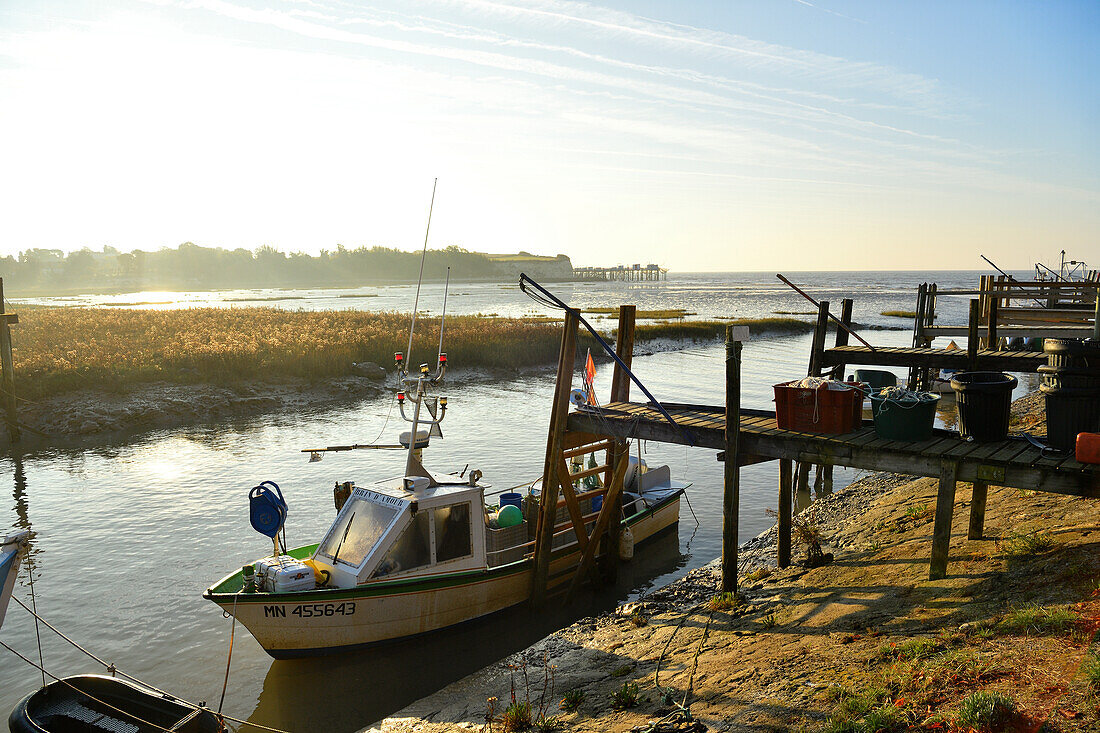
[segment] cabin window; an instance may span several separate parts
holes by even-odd
[[[318,549],[317,553],[342,562],[356,567],[360,565],[373,548],[399,512],[399,508],[367,501],[360,498],[352,498],[345,507],[343,515],[339,518]]]
[[[441,562],[471,555],[471,536],[470,503],[464,503],[434,509],[436,562]]]
[[[429,511],[420,511],[413,515],[412,519],[391,547],[371,577],[375,578],[414,569],[431,564],[431,553],[429,519]]]

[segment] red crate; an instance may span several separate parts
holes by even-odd
[[[782,429],[808,433],[839,434],[851,432],[862,427],[862,411],[863,395],[857,382],[844,382],[854,389],[839,390],[829,389],[824,385],[815,388],[797,387],[797,381],[774,385],[777,426]]]

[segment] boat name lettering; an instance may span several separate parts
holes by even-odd
[[[290,611],[290,615],[302,618],[316,618],[338,616],[349,616],[355,614],[356,602],[342,602],[340,603],[318,603],[297,605]],[[265,617],[287,617],[286,607],[279,605],[274,606],[265,606],[264,613]]]
[[[364,499],[371,502],[384,504],[396,507],[404,507],[408,502],[404,500],[384,494],[372,491],[368,489],[357,487],[352,494],[357,498]]]

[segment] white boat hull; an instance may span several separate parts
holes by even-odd
[[[417,635],[458,624],[520,604],[529,598],[533,580],[533,564],[529,558],[495,568],[436,575],[399,581],[381,581],[347,589],[327,589],[285,594],[237,592],[241,586],[240,573],[227,577],[203,594],[243,623],[269,655],[278,658],[309,656],[355,648]],[[669,499],[637,515],[627,523],[638,545],[679,521],[679,491]],[[570,581],[581,554],[575,548],[550,562],[550,588]]]

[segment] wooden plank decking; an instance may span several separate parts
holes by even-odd
[[[939,476],[943,459],[960,462],[958,479],[963,481],[988,480],[995,485],[1100,498],[1100,466],[1079,463],[1071,457],[1041,458],[1039,450],[1022,439],[1010,439],[996,443],[977,443],[961,440],[955,432],[937,430],[931,439],[915,443],[878,439],[869,421],[857,431],[841,435],[822,435],[778,429],[773,412],[742,409],[740,424],[742,465],[773,459],[789,459],[817,464],[846,466],[878,471],[893,471],[922,476]],[[601,411],[570,412],[567,429],[619,438],[638,438],[670,443],[689,444],[682,432],[669,424],[654,407],[639,403],[627,402],[606,404]],[[725,418],[721,407],[665,405],[670,414],[693,438],[697,447],[724,449]]]
[[[1014,438],[992,443],[976,443],[962,440],[955,432],[936,430],[930,439],[918,442],[902,442],[878,438],[868,420],[855,432],[839,435],[821,435],[778,429],[774,412],[740,410],[739,466],[776,459],[940,478],[930,577],[945,577],[951,520],[956,481],[972,482],[976,499],[984,497],[988,484],[1086,497],[1100,497],[1100,466],[1083,464],[1068,456],[1043,457],[1041,451],[1022,439]],[[568,414],[567,430],[622,439],[633,438],[722,450],[726,447],[724,408],[718,406],[663,404],[678,426],[670,425],[652,405],[630,402],[612,402],[598,410],[590,407]],[[980,536],[984,510],[984,500],[975,500],[972,507],[970,537]]]
[[[1041,365],[1047,363],[1046,355],[1042,352],[978,349],[973,365],[966,349],[951,350],[927,347],[877,347],[873,350],[863,346],[838,346],[824,350],[822,357],[822,366],[847,365],[867,365],[884,366],[987,370],[996,371],[1033,372]]]

